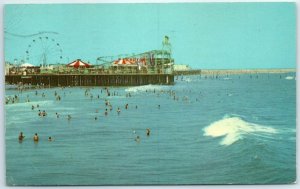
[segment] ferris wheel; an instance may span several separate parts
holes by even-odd
[[[32,39],[27,48],[26,53],[26,61],[34,65],[40,65],[44,66],[52,64],[58,64],[62,63],[63,60],[62,51],[63,53],[60,43],[58,42],[53,38],[46,36],[42,36]]]

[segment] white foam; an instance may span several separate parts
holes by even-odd
[[[254,134],[260,133],[267,134],[273,134],[278,132],[273,128],[264,126],[263,126],[256,124],[247,122],[238,117],[229,117],[227,116],[222,119],[211,124],[203,129],[204,133],[204,136],[219,137],[224,136],[224,139],[219,143],[222,145],[230,145],[239,140],[243,138],[245,135],[253,133]]]
[[[16,85],[12,85],[6,84],[5,87],[5,89],[17,89],[19,87]]]
[[[286,77],[285,78],[285,79],[290,80],[294,79],[294,77],[292,76],[288,76]]]
[[[190,78],[184,78],[186,79],[182,79],[187,82],[191,82],[193,80]]]
[[[55,102],[54,101],[46,100],[44,101],[38,101],[22,102],[10,103],[5,105],[5,107],[9,108],[10,107],[19,107],[30,106],[30,108],[33,104],[34,106],[38,104],[41,105],[51,105]]]
[[[130,87],[124,90],[127,92],[140,92],[144,91],[143,92],[147,90],[152,90],[153,92],[154,88],[156,90],[161,90],[167,87],[167,86],[156,85],[152,85],[150,84],[151,85],[146,85],[134,87]]]

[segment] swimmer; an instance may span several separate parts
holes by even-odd
[[[71,115],[67,115],[69,116],[67,118],[69,122],[71,119]]]
[[[39,141],[39,138],[37,133],[36,132],[33,138],[34,141],[37,142]]]
[[[56,117],[59,118],[59,115],[56,111]]]
[[[96,115],[94,119],[97,120],[98,119]]]
[[[119,107],[118,107],[117,112],[119,115],[121,111]]]
[[[25,137],[21,131],[18,138],[20,142],[23,141],[23,140]]]
[[[126,104],[125,107],[125,109],[128,109],[128,104]]]
[[[31,109],[34,110],[34,107],[33,104]]]
[[[54,140],[53,139],[50,135],[48,138],[49,143],[50,142]]]
[[[150,129],[148,127],[146,130],[146,135],[149,136],[150,136]]]
[[[39,111],[38,115],[41,116],[42,116],[42,112],[39,110],[37,111]]]
[[[138,135],[135,139],[135,141],[139,143],[140,141],[140,137]]]
[[[48,114],[44,111],[46,110],[43,110],[42,115],[43,117],[47,115]]]

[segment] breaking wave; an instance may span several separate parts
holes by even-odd
[[[19,87],[16,85],[12,85],[6,84],[5,87],[6,91],[8,89],[17,89]]]
[[[292,76],[288,76],[284,78],[287,80],[291,80],[295,78]]]
[[[219,137],[224,137],[222,141],[219,143],[222,145],[230,145],[241,139],[242,139],[247,135],[257,135],[259,134],[268,135],[277,133],[277,130],[271,127],[268,127],[253,123],[247,122],[238,117],[231,117],[225,116],[224,118],[218,121],[212,123],[208,126],[203,129],[204,133],[204,136]]]
[[[191,82],[193,80],[191,78],[187,77],[182,80],[186,82]]]
[[[4,105],[8,108],[9,107],[19,107],[32,106],[32,105],[36,106],[37,104],[42,105],[53,105],[54,101],[48,100],[44,100],[46,101],[38,101],[22,102],[18,102],[11,104],[13,103],[11,103]]]
[[[168,89],[168,86],[154,85],[149,84],[151,85],[146,85],[142,86],[132,87],[125,89],[126,92],[145,92],[147,90],[159,90]]]

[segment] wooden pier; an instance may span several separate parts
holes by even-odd
[[[21,84],[40,85],[46,85],[50,87],[63,86],[135,86],[151,84],[172,85],[174,84],[174,74],[117,74],[95,75],[69,74],[45,75],[39,74],[41,75],[5,75],[5,82],[8,84],[16,84],[23,83]]]

